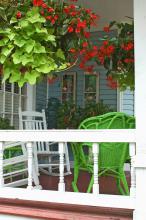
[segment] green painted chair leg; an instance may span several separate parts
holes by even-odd
[[[79,192],[78,188],[75,182],[73,180],[72,185],[72,187],[74,192]]]
[[[129,195],[130,194],[129,191],[129,187],[128,186],[126,177],[124,171],[123,174],[121,178],[121,182],[122,181],[125,192],[125,195]]]
[[[94,181],[94,175],[92,175],[89,185],[87,191],[87,193],[90,193],[93,187]]]
[[[77,163],[75,161],[74,166],[74,179],[72,183],[72,187],[74,191],[75,192],[79,192],[77,185],[77,183],[79,175],[79,167]]]
[[[116,182],[117,182],[117,187],[118,189],[120,194],[125,195],[125,193],[121,185],[121,179],[118,178]]]

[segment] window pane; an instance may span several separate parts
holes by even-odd
[[[0,90],[2,90],[2,77],[0,75]]]
[[[69,101],[76,101],[74,100],[75,96],[75,87],[74,89],[75,83],[75,77],[76,77],[75,73],[71,74],[67,74],[63,75],[62,84],[62,102]]]
[[[94,75],[85,75],[85,92],[96,92],[96,76]]]
[[[72,92],[73,92],[73,86],[74,82],[73,84],[74,79],[73,81],[73,76],[69,75],[64,75],[63,78],[63,89],[62,87],[63,92],[64,92],[68,93],[69,91],[69,93]]]
[[[96,103],[96,93],[86,93],[85,96],[85,104],[90,103],[88,102],[92,102]]]
[[[19,87],[17,83],[15,83],[14,86],[14,93],[19,94]]]
[[[6,80],[5,87],[5,91],[10,92],[11,92],[12,88],[12,84],[7,81]]]

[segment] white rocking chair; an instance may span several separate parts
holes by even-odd
[[[45,142],[35,142],[34,145],[34,150],[36,150],[35,157],[36,168],[37,166],[38,168],[37,172],[39,176],[39,170],[44,173],[48,175],[54,175],[58,176],[59,174],[59,154],[58,143],[54,142],[47,143]],[[43,109],[42,112],[28,111],[26,111],[22,112],[20,108],[19,110],[19,129],[22,130],[26,129],[31,130],[46,130],[47,128],[45,112]],[[65,144],[65,150],[64,157],[65,161],[64,165],[66,170],[65,173],[65,175],[67,175],[71,174],[70,167],[69,155],[68,150],[67,144]]]
[[[3,174],[4,186],[19,187],[19,186],[28,185],[28,157],[26,147],[24,143],[20,142],[5,142],[3,145],[4,158],[3,159]],[[34,162],[34,159],[33,162],[32,167],[33,165],[32,174],[32,179],[35,188],[41,189],[41,186],[39,185],[39,181],[36,170]]]

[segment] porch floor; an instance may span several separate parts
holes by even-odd
[[[111,194],[115,195],[120,193],[118,192],[115,179],[112,177],[107,176],[105,177],[100,177],[99,180],[100,193],[103,194]],[[58,190],[58,187],[59,177],[46,175],[42,173],[41,174],[39,178],[40,179],[40,183],[42,186],[44,190]],[[86,172],[82,171],[79,176],[78,183],[78,187],[80,192],[86,192],[90,179],[90,175]],[[73,190],[71,185],[73,178],[73,170],[71,175],[69,175],[65,176],[66,191],[68,191],[72,192]],[[126,172],[126,176],[128,183],[129,187],[130,185],[130,172]]]
[[[0,198],[0,214],[5,214],[21,216],[27,216],[29,219],[34,218],[39,220],[43,219],[50,220],[132,220],[133,210],[123,209],[110,208],[96,207],[85,206],[65,204],[50,203],[44,202],[31,201],[27,201],[15,199],[8,199]],[[118,194],[118,192],[114,178],[110,177],[100,177],[99,180],[100,189],[100,193],[107,194]],[[59,177],[51,176],[46,175],[41,173],[40,177],[40,183],[44,190],[57,190],[58,186]],[[85,192],[88,185],[89,179],[90,181],[90,176],[85,172],[81,172],[79,178],[78,184],[80,192]],[[65,176],[66,191],[72,191],[71,183],[73,178],[73,174],[71,175]],[[127,180],[130,186],[130,173],[126,173]]]

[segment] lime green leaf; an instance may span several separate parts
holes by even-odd
[[[47,29],[45,28],[36,27],[35,30],[36,34],[37,33],[47,34],[48,35]]]
[[[5,62],[7,57],[2,54],[0,54],[0,63],[3,64],[5,63],[3,62]]]
[[[3,77],[2,83],[3,82],[9,78],[12,71],[13,70],[9,67],[4,67],[3,74],[4,72]]]
[[[54,31],[54,28],[48,28],[48,34],[53,35]]]
[[[34,61],[33,56],[30,55],[32,54],[24,54],[21,59],[22,65],[24,66],[29,63],[33,63]]]
[[[34,53],[46,53],[45,47],[40,44],[41,43],[36,43],[34,47]]]
[[[15,70],[11,75],[10,79],[9,80],[10,83],[18,82],[19,81],[21,77],[21,73],[20,72]]]
[[[48,61],[47,56],[43,54],[44,55],[36,54],[34,56],[34,65],[37,67],[42,64],[46,64]]]
[[[58,49],[56,53],[56,56],[64,60],[65,60],[65,57],[63,51],[60,49]]]
[[[38,72],[46,74],[52,71],[53,69],[54,71],[54,66],[52,65],[49,66],[48,64],[43,64],[45,65],[41,65],[38,69],[37,67],[36,69]]]
[[[0,29],[0,33],[3,34],[8,34],[12,31],[11,30],[10,28],[5,28],[7,29]]]
[[[21,77],[22,78],[18,81],[18,85],[20,88],[23,87],[24,83],[28,82],[27,81],[26,78],[25,80],[23,76],[23,78]]]
[[[21,27],[24,28],[28,27],[29,23],[26,19],[24,20],[20,20],[20,22],[19,22]]]
[[[11,18],[10,23],[11,24],[17,23],[18,22],[18,18],[17,20],[16,16],[15,16]]]
[[[66,69],[68,65],[66,64],[68,63],[64,63],[60,65],[58,69],[61,70],[65,69],[65,67]]]
[[[35,41],[31,39],[30,40],[29,39],[25,45],[25,49],[27,53],[29,53],[33,50],[35,43]]]
[[[33,25],[29,25],[25,30],[27,35],[30,36],[32,36],[36,31]]]
[[[35,70],[33,70],[30,72],[25,73],[24,79],[26,79],[31,85],[35,84],[37,79],[40,75],[40,73]]]
[[[7,38],[2,38],[4,39],[0,40],[0,47],[3,46],[5,46],[9,41],[9,39]]]
[[[8,36],[8,38],[12,41],[14,39],[15,35],[15,33],[11,32]]]
[[[27,41],[20,36],[18,35],[16,36],[15,36],[14,40],[14,44],[18,46],[19,47],[25,46],[24,45],[26,42]]]
[[[38,22],[39,23],[45,23],[46,22],[45,18],[40,15],[39,10],[37,7],[34,7],[32,10],[27,13],[27,18],[28,16],[27,20],[31,23],[33,24]]]
[[[18,64],[21,63],[21,55],[22,55],[20,51],[16,50],[14,54],[12,56],[14,64]]]
[[[2,54],[7,57],[11,52],[13,50],[14,46],[10,47],[12,48],[4,47],[2,49],[1,54]]]
[[[48,41],[55,41],[55,36],[53,35],[48,35]]]

